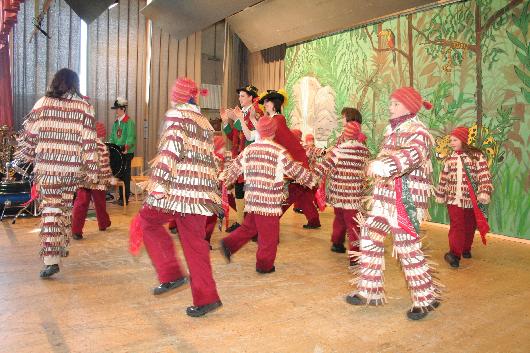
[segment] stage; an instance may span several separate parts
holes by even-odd
[[[107,232],[99,232],[95,221],[87,221],[83,241],[72,240],[69,257],[63,262],[60,273],[48,280],[38,278],[42,263],[39,258],[38,219],[20,219],[13,226],[8,218],[0,226],[0,352],[11,352],[249,352],[528,352],[530,348],[530,245],[492,237],[485,248],[476,237],[472,260],[463,259],[459,270],[450,269],[443,259],[447,244],[446,227],[432,224],[423,225],[432,258],[439,263],[440,279],[446,286],[441,307],[421,322],[408,321],[404,313],[410,306],[409,294],[396,260],[391,258],[391,240],[386,243],[386,286],[389,303],[383,307],[354,307],[344,302],[344,295],[352,290],[346,255],[331,253],[329,238],[333,214],[330,208],[321,215],[323,230],[303,230],[304,217],[289,210],[281,225],[281,241],[276,262],[276,273],[261,276],[255,272],[255,243],[250,243],[233,257],[233,262],[226,265],[217,248],[221,233],[214,232],[212,258],[214,274],[224,307],[202,318],[189,318],[184,309],[192,303],[189,285],[176,293],[156,298],[150,293],[158,283],[145,250],[137,259],[128,253],[128,224],[140,204],[132,203],[124,216],[120,207],[109,204],[112,225]]]

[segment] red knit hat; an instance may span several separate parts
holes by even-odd
[[[360,131],[361,127],[359,123],[355,121],[350,121],[345,125],[343,134],[346,139],[357,139],[358,136]]]
[[[467,127],[463,126],[458,126],[460,127],[457,127],[451,131],[451,135],[459,139],[462,143],[467,144],[468,142],[469,130]]]
[[[306,134],[305,139],[306,142],[310,141],[314,141],[314,135],[309,133],[310,134]]]
[[[225,141],[223,137],[218,135],[214,136],[214,151],[216,152],[220,150],[221,148],[225,147]]]
[[[106,136],[106,129],[104,125],[100,122],[96,122],[96,129],[97,137],[100,138],[105,138]]]
[[[206,96],[208,92],[206,89],[199,90],[195,82],[187,77],[182,77],[178,78],[173,86],[171,94],[171,101],[178,104],[187,103],[191,103],[196,104],[198,94]]]
[[[260,136],[260,137],[265,138],[274,136],[276,132],[277,127],[277,123],[274,119],[267,116],[262,116],[259,120],[256,128]]]
[[[291,129],[291,132],[296,136],[298,140],[301,140],[302,138],[302,131],[298,129]]]
[[[391,98],[395,99],[402,103],[407,109],[410,113],[416,114],[420,110],[422,105],[425,109],[429,110],[432,108],[432,104],[430,102],[424,101],[422,97],[418,91],[411,87],[403,87],[397,89],[391,94]]]

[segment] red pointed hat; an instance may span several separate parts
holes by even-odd
[[[256,128],[260,136],[264,138],[271,137],[275,135],[277,127],[277,123],[274,119],[267,116],[262,116],[259,120]]]
[[[411,113],[416,114],[420,110],[422,106],[429,111],[432,107],[432,105],[429,101],[424,101],[421,95],[418,91],[411,87],[402,87],[397,89],[391,94],[391,98],[395,99],[402,103]]]
[[[189,103],[196,104],[198,95],[206,96],[208,92],[207,89],[199,90],[195,82],[189,78],[185,77],[180,77],[182,78],[178,78],[173,86],[171,94],[171,101],[178,104]]]

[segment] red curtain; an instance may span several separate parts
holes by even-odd
[[[0,125],[7,125],[12,128],[13,124],[12,91],[10,66],[9,45],[9,33],[16,22],[17,14],[20,8],[20,4],[24,2],[24,0],[0,0],[0,83]]]

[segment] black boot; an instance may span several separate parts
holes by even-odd
[[[216,301],[216,302],[209,304],[201,306],[191,306],[186,309],[186,312],[188,316],[195,317],[199,317],[204,315],[222,306],[222,302],[220,301]]]
[[[41,278],[48,278],[57,273],[60,271],[59,265],[58,264],[54,264],[52,265],[45,265],[43,269],[41,270],[40,275]]]
[[[432,311],[440,306],[440,302],[436,300],[434,300],[429,306],[421,308],[422,307],[413,307],[411,310],[407,311],[407,317],[412,320],[420,320],[426,317],[430,311]]]
[[[231,253],[229,249],[224,245],[224,242],[225,241],[221,240],[220,245],[220,250],[222,255],[225,259],[227,263],[230,263],[231,259]]]
[[[83,239],[83,235],[78,233],[73,233],[72,236],[73,239],[76,240],[81,240]]]
[[[444,257],[445,261],[450,264],[450,266],[454,268],[458,268],[459,266],[459,258],[450,252],[449,252],[444,255]]]
[[[346,249],[343,244],[333,244],[331,248],[332,253],[333,252],[340,253],[345,253],[346,251]]]
[[[463,252],[462,257],[467,259],[472,258],[471,252],[469,251],[465,252]]]
[[[256,234],[252,239],[251,238],[252,242],[257,242],[258,240],[258,234]]]
[[[295,208],[293,209],[295,213],[303,214],[303,210],[300,208]]]
[[[370,300],[370,302],[359,294],[351,294],[345,297],[346,302],[352,305],[360,306],[361,305],[367,305],[374,306],[381,305],[383,304],[382,300],[378,300],[374,299]]]
[[[177,234],[178,232],[177,228],[176,227],[173,227],[169,228],[169,231],[173,234]]]
[[[230,233],[237,229],[237,228],[240,227],[240,224],[236,222],[234,223],[230,226],[231,227],[226,228],[225,232]]]
[[[262,274],[267,274],[275,272],[275,266],[274,266],[269,270],[264,270],[257,268],[256,267],[256,272]]]
[[[158,295],[163,294],[172,290],[180,287],[188,282],[187,278],[186,277],[182,277],[182,278],[169,282],[161,283],[158,287],[154,288],[153,293],[154,295]]]
[[[303,225],[303,228],[306,229],[318,229],[322,226],[320,224],[316,225],[317,224],[308,224],[310,223]]]

